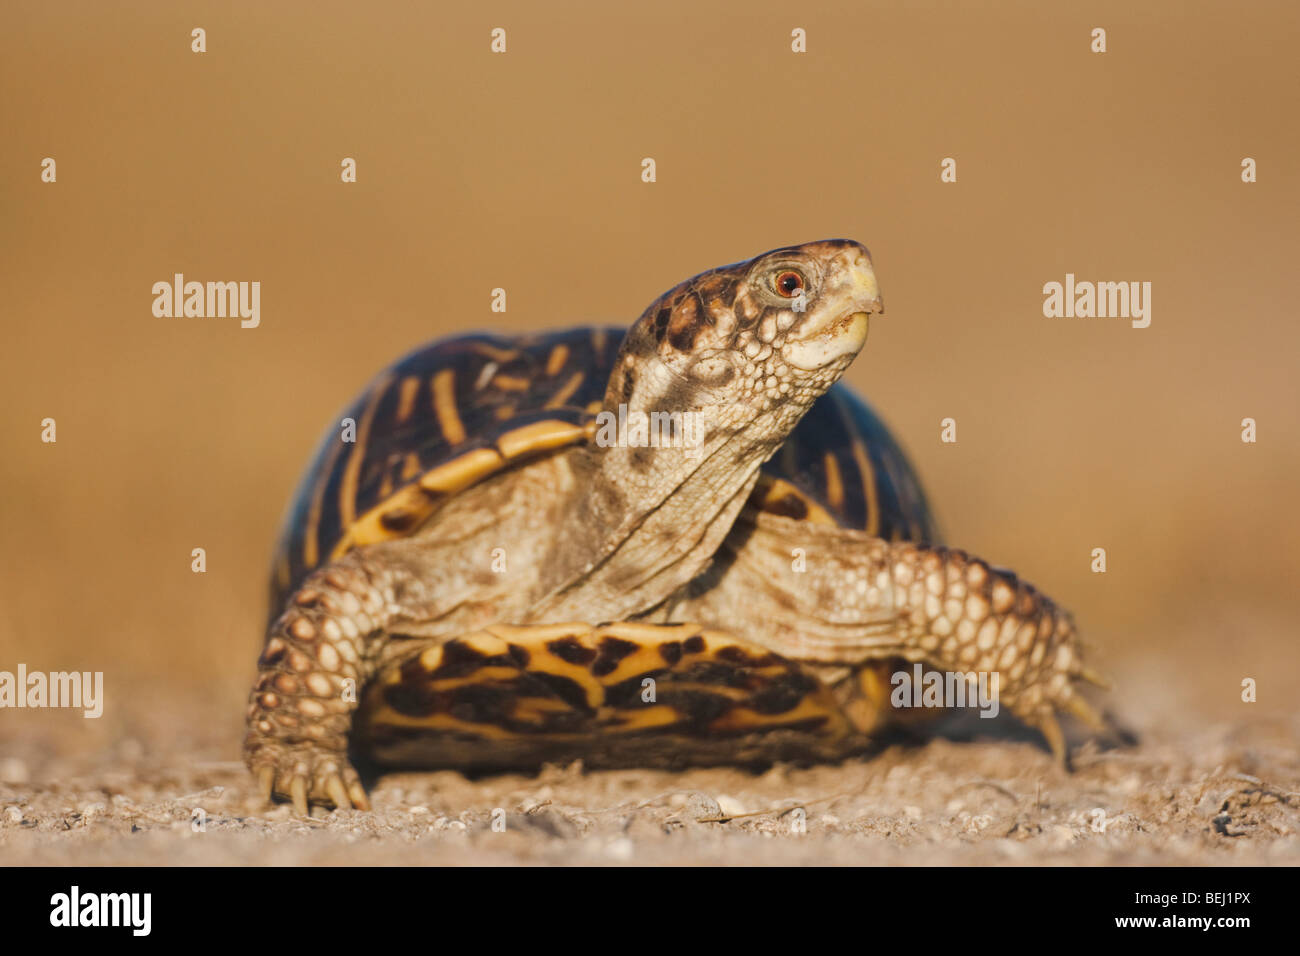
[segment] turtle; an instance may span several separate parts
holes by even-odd
[[[696,275],[663,293],[629,327],[583,326],[530,335],[459,334],[419,348],[380,373],[324,437],[290,505],[273,559],[269,621],[248,708],[244,755],[264,799],[287,799],[303,814],[312,806],[369,809],[358,767],[503,770],[581,758],[584,768],[831,761],[862,752],[891,717],[891,669],[901,661],[960,676],[995,673],[1000,703],[1042,734],[1059,761],[1067,757],[1057,713],[1068,712],[1100,731],[1106,723],[1079,692],[1081,682],[1106,683],[1085,664],[1073,616],[1012,572],[941,543],[922,485],[904,452],[875,412],[839,379],[866,341],[870,316],[884,311],[870,252],[857,241],[835,238],[786,247]]]

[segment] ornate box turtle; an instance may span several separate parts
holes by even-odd
[[[938,543],[921,488],[905,456],[873,412],[837,380],[866,341],[869,314],[883,309],[868,250],[855,241],[831,240],[784,248],[686,280],[655,300],[629,330],[585,328],[514,338],[474,335],[443,340],[412,353],[381,374],[345,414],[355,422],[354,442],[332,429],[306,473],[287,519],[272,574],[272,618],[250,702],[244,754],[265,795],[287,797],[303,812],[310,803],[365,808],[368,799],[348,753],[383,767],[519,768],[579,756],[590,766],[835,759],[861,749],[889,713],[887,673],[899,659],[950,672],[997,672],[1001,704],[1042,731],[1059,759],[1066,753],[1054,712],[1065,709],[1098,728],[1104,724],[1076,692],[1077,680],[1097,678],[1083,666],[1072,618],[1016,575]]]

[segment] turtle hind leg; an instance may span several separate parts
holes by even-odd
[[[415,657],[383,667],[368,687],[356,722],[360,746],[384,766],[447,767],[468,771],[536,768],[546,761],[582,760],[587,767],[643,766],[676,767],[701,763],[762,765],[776,759],[814,759],[840,753],[853,731],[822,681],[799,664],[731,634],[695,624],[654,625],[626,622],[606,624],[498,625],[431,647]]]
[[[383,645],[383,628],[389,602],[354,558],[346,558],[310,575],[289,601],[287,610],[272,623],[258,666],[258,676],[250,695],[243,753],[264,800],[279,797],[289,799],[299,813],[306,814],[310,804],[368,809],[368,796],[346,752],[359,688],[368,680],[376,654]]]

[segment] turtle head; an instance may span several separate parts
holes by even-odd
[[[869,313],[884,311],[868,249],[853,240],[826,240],[774,250],[751,260],[715,269],[683,282],[656,299],[628,333],[607,390],[605,408],[613,410],[619,406],[666,413],[692,411],[749,422],[768,410],[783,408],[786,430],[841,374],[866,341]]]
[[[599,544],[540,611],[554,620],[581,619],[585,613],[624,614],[651,608],[701,573],[722,543],[758,479],[760,466],[778,449],[809,407],[836,381],[866,341],[868,314],[882,307],[868,251],[855,241],[829,240],[775,250],[746,262],[719,268],[683,282],[657,299],[627,333],[610,375],[602,410],[595,417],[591,443],[573,455],[580,494],[574,495],[571,525]]]

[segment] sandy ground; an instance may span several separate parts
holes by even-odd
[[[1094,864],[1300,864],[1300,720],[1263,720],[1176,734],[1159,727],[1146,729],[1139,746],[1105,749],[1089,742],[1075,751],[1075,772],[1058,770],[1044,750],[1011,727],[997,738],[969,741],[950,736],[890,743],[869,757],[838,765],[802,768],[779,765],[759,774],[723,767],[677,773],[636,771],[584,772],[580,765],[544,768],[538,775],[498,775],[472,781],[455,772],[389,774],[372,789],[374,812],[313,810],[311,818],[296,817],[287,806],[259,807],[243,765],[228,759],[229,739],[190,751],[125,737],[90,756],[43,758],[38,734],[15,743],[0,764],[0,864],[271,864],[996,864],[1027,865]]]

